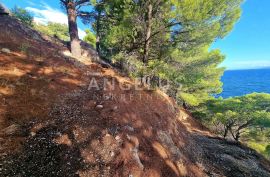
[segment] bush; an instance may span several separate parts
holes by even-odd
[[[94,33],[88,29],[89,30],[85,30],[86,34],[86,35],[83,40],[84,41],[89,44],[95,48],[96,48],[96,37]]]
[[[48,22],[48,24],[47,25],[41,24],[35,24],[34,27],[37,31],[39,31],[44,34],[52,37],[56,37],[64,41],[68,41],[70,40],[69,35],[68,26],[65,24],[58,23],[52,22]]]

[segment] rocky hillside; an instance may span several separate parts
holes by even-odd
[[[106,177],[115,176],[138,177],[142,176],[153,177],[164,176],[162,177],[185,176],[194,177],[213,176],[217,177],[224,176],[239,177],[243,176],[270,177],[270,163],[254,151],[242,145],[233,143],[227,142],[211,133],[197,122],[184,110],[179,109],[172,99],[159,91],[154,91],[138,88],[131,79],[122,76],[115,70],[93,62],[96,58],[95,53],[92,49],[85,47],[84,52],[84,58],[78,59],[72,58],[65,45],[56,39],[52,39],[24,26],[18,21],[6,15],[0,15],[0,133],[0,176],[23,176],[28,177],[55,176]]]

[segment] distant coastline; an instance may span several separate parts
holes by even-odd
[[[266,70],[270,69],[270,66],[266,66],[268,67],[263,67],[249,68],[241,68],[229,69],[225,69],[225,71],[236,71],[249,70]]]
[[[240,96],[251,93],[256,92],[270,93],[270,67],[264,67],[266,68],[254,69],[246,69],[230,70],[226,70],[223,75],[221,79],[223,83],[223,92],[217,96],[221,96],[224,98],[232,97],[236,96]]]

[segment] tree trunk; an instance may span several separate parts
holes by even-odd
[[[240,137],[240,132],[239,130],[236,134],[235,139],[237,141],[239,141]]]
[[[232,126],[234,125],[235,121],[230,121],[228,124],[224,125],[224,132],[223,137],[226,138],[228,134],[229,131],[232,132]],[[233,136],[233,133],[232,134]]]
[[[69,2],[67,5],[68,23],[69,27],[70,41],[70,46],[71,52],[74,57],[81,57],[81,51],[80,40],[78,34],[77,20],[77,16],[75,4],[74,2]]]
[[[148,6],[147,7],[147,17],[146,24],[147,22],[146,27],[146,36],[145,40],[144,49],[143,62],[146,63],[148,62],[149,53],[150,43],[151,31],[152,19],[152,15],[153,7],[151,3],[149,2]]]
[[[248,120],[247,122],[240,126],[238,128],[236,131],[235,136],[234,136],[232,131],[232,134],[233,136],[236,141],[239,141],[241,133],[240,131],[246,128],[251,124],[253,120],[251,119],[252,120]]]
[[[226,138],[228,133],[228,127],[225,127],[225,128],[224,132],[223,137]]]
[[[183,104],[183,108],[186,110],[188,110],[188,106],[186,102],[184,100]]]
[[[98,11],[97,22],[96,30],[97,34],[96,41],[96,50],[99,56],[100,56],[100,17],[101,19],[100,15],[101,17],[101,13],[102,12]]]

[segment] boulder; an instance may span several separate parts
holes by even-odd
[[[3,48],[2,47],[1,52],[8,53],[8,54],[11,53],[11,50],[7,48]]]

